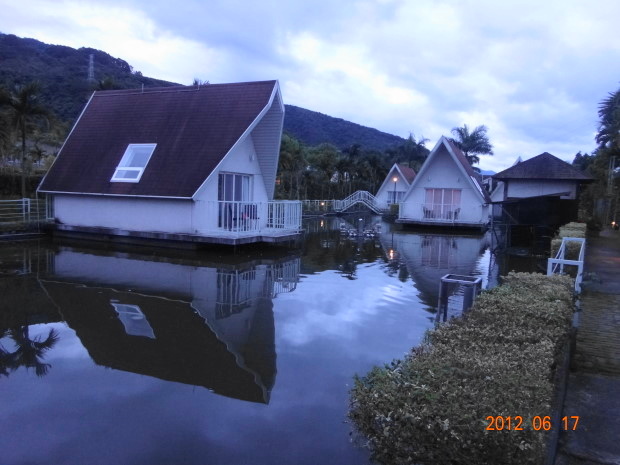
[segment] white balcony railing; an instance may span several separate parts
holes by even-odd
[[[482,205],[474,205],[465,207],[461,205],[457,206],[448,204],[434,204],[405,202],[401,204],[399,215],[399,219],[433,223],[464,223],[473,224],[484,223],[487,219],[483,217]]]
[[[300,201],[243,202],[227,201],[207,201],[206,206],[206,212],[207,218],[205,232],[212,232],[223,233],[229,236],[238,236],[256,234],[276,234],[282,232],[297,232],[301,230],[302,210]]]

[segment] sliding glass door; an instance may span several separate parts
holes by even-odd
[[[426,188],[425,202],[423,209],[425,219],[458,220],[461,208],[461,189],[456,189]]]
[[[244,225],[239,222],[247,218],[248,202],[251,202],[251,176],[249,175],[230,173],[220,173],[218,181],[218,192],[219,210],[218,227],[233,230],[244,229]]]

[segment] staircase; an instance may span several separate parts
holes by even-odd
[[[382,213],[383,209],[379,207],[379,205],[374,195],[367,191],[357,191],[343,200],[334,200],[334,211],[339,212],[345,211],[355,204],[361,204],[378,214]]]

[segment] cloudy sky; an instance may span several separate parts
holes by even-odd
[[[620,88],[620,42],[618,38],[619,0],[461,0],[338,0],[263,0],[259,1],[159,0],[54,0],[1,0],[0,32],[35,38],[48,43],[96,48],[123,59],[147,76],[188,84],[196,77],[214,83],[269,79],[280,80],[285,102],[405,137],[410,133],[430,139],[429,148],[456,126],[486,124],[496,156],[482,158],[481,168],[498,170],[509,166],[519,154],[525,159],[546,151],[570,162],[577,151],[590,152],[594,147],[598,104],[607,94]]]

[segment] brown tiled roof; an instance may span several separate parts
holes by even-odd
[[[277,81],[256,82],[151,88],[143,90],[125,90],[95,92],[62,149],[56,161],[38,188],[44,192],[59,192],[173,197],[191,197],[268,103]],[[109,182],[127,147],[130,143],[157,143],[156,147],[139,183]]]
[[[413,169],[406,165],[401,164],[397,164],[401,172],[406,179],[409,184],[411,184],[416,175],[416,173]]]
[[[523,179],[556,180],[572,180],[588,182],[593,179],[572,166],[568,163],[546,152],[527,160],[521,162],[509,168],[494,175],[493,178],[500,180]]]

